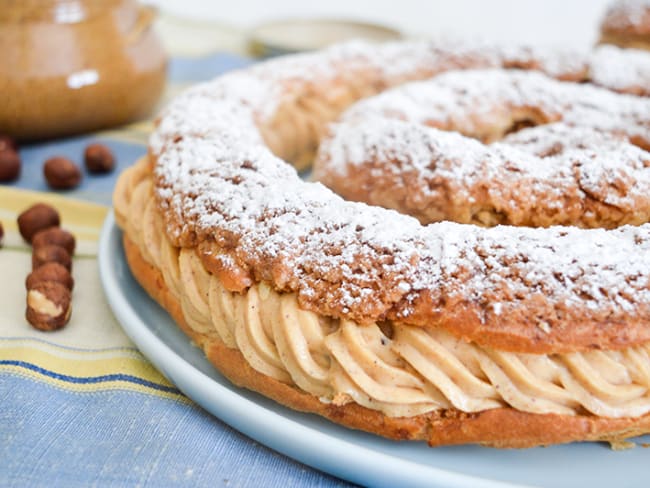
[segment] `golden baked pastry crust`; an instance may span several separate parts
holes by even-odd
[[[137,280],[150,296],[168,312],[180,327],[204,352],[211,363],[225,376],[236,385],[258,392],[286,406],[300,411],[318,414],[340,424],[397,440],[422,440],[433,446],[474,443],[501,448],[523,448],[578,441],[604,441],[615,442],[650,432],[650,413],[638,418],[623,418],[613,419],[582,415],[530,414],[510,408],[499,408],[478,413],[466,413],[455,410],[443,410],[407,418],[392,418],[354,403],[339,406],[321,402],[315,397],[260,373],[252,368],[239,351],[227,347],[220,340],[197,333],[187,324],[179,303],[168,289],[160,272],[143,259],[137,246],[124,234],[123,241],[129,267]]]
[[[445,73],[428,80],[404,84],[353,105],[332,124],[320,145],[313,169],[313,177],[347,199],[394,209],[417,218],[423,225],[443,220],[487,226],[502,225],[541,227],[560,225],[588,228],[614,228],[627,224],[640,225],[650,220],[650,180],[646,169],[650,162],[650,132],[641,128],[650,124],[650,101],[582,84],[559,82],[533,72],[506,70],[466,70]]]
[[[650,50],[650,3],[646,0],[615,0],[609,7],[603,19],[601,26],[601,43],[616,45],[622,47],[629,48]]]

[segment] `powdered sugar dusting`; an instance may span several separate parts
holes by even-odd
[[[341,121],[331,127],[332,136],[321,144],[314,171],[316,178],[332,185],[344,195],[358,194],[358,187],[373,187],[363,200],[380,205],[396,181],[399,186],[408,185],[417,197],[416,208],[426,203],[427,210],[420,218],[424,222],[446,218],[469,222],[460,218],[461,207],[468,207],[480,200],[484,208],[493,208],[507,217],[506,222],[520,225],[539,222],[527,220],[531,214],[551,215],[571,204],[579,208],[551,221],[584,226],[603,225],[603,219],[584,214],[589,208],[585,200],[595,200],[624,212],[615,216],[623,223],[645,221],[650,213],[650,154],[622,139],[642,140],[650,147],[650,101],[589,86],[555,81],[533,72],[495,70],[477,71],[468,70],[445,73],[429,80],[406,84],[360,102],[343,114]],[[559,120],[564,122],[522,131],[497,144],[487,146],[462,136],[432,128],[439,127],[483,139],[498,137],[519,119],[542,123]],[[458,214],[437,210],[451,205],[460,207]],[[396,207],[406,213],[415,210],[400,201]],[[396,175],[391,179],[381,178],[391,172]],[[449,194],[455,195],[453,205],[448,202]],[[360,175],[355,166],[365,168]]]
[[[650,216],[650,154],[623,141],[605,138],[599,133],[555,124],[522,131],[521,135],[534,139],[534,144],[527,140],[514,147],[517,141],[512,139],[506,144],[497,143],[489,146],[457,134],[393,119],[378,118],[338,124],[333,128],[334,136],[322,143],[313,176],[329,185],[331,172],[338,175],[332,185],[345,196],[347,180],[351,186],[370,185],[378,199],[389,193],[393,180],[405,185],[404,178],[408,176],[410,192],[426,200],[428,209],[446,206],[449,193],[454,194],[454,206],[469,207],[481,198],[518,225],[518,216],[529,220],[531,213],[553,213],[554,209],[565,209],[571,196],[578,200],[592,199],[617,208],[629,215]],[[553,143],[551,136],[563,130],[574,134],[576,139]],[[354,166],[365,167],[368,182],[357,175],[353,178],[350,172]],[[382,192],[383,179],[391,172],[394,176]],[[585,204],[583,208],[567,216],[581,218]],[[574,225],[588,226],[588,222],[569,220]],[[370,197],[369,203],[387,205]],[[447,212],[447,218],[456,217]],[[422,217],[426,223],[432,220]]]
[[[590,70],[590,78],[595,84],[607,87],[611,89],[643,96],[650,96],[650,54],[646,51],[631,49],[622,49],[614,46],[604,45],[595,49],[591,57]]]
[[[648,296],[648,278],[638,263],[648,264],[650,226],[624,227],[611,231],[597,229],[589,230],[561,227],[543,230],[530,228],[500,227],[479,230],[456,224],[443,223],[429,226],[429,231],[439,232],[445,235],[445,252],[442,265],[445,276],[456,277],[459,269],[471,266],[467,281],[452,280],[451,287],[460,287],[459,293],[468,294],[478,301],[488,290],[508,290],[502,296],[510,302],[518,297],[537,293],[555,300],[561,300],[570,306],[586,306],[596,309],[606,305],[630,311],[635,308],[641,299]],[[633,260],[629,256],[639,256],[639,261]]]
[[[638,137],[650,142],[650,101],[633,96],[617,94],[610,91],[587,85],[555,81],[541,74],[533,72],[500,70],[464,70],[445,73],[430,80],[409,83],[356,104],[343,116],[343,120],[366,119],[379,116],[388,116],[439,127],[452,126],[463,133],[484,139],[485,125],[491,130],[507,129],[509,126],[499,127],[500,122],[510,124],[517,111],[533,114],[538,124],[561,120],[568,125],[587,127],[611,133],[624,133],[630,138]]]
[[[526,310],[530,291],[543,293],[554,306],[570,307],[572,303],[587,302],[596,316],[623,314],[640,303],[650,303],[650,226],[624,227],[613,231],[565,229],[484,228],[448,223],[421,226],[415,218],[363,204],[344,201],[322,185],[301,180],[292,168],[272,154],[263,144],[257,126],[269,117],[285,97],[298,96],[304,86],[316,87],[324,80],[360,70],[372,70],[378,83],[421,75],[422,63],[428,63],[430,71],[437,71],[441,48],[425,43],[376,47],[358,44],[336,48],[320,54],[303,55],[272,62],[195,87],[176,100],[163,113],[150,147],[156,157],[155,182],[157,199],[165,217],[169,237],[178,245],[214,244],[219,252],[227,254],[234,264],[250,273],[257,280],[271,282],[277,289],[297,292],[301,300],[332,316],[348,316],[362,321],[401,316],[407,323],[421,305],[431,312],[449,300],[463,298],[480,303],[487,299]],[[395,55],[406,56],[413,49],[412,62],[385,63]]]

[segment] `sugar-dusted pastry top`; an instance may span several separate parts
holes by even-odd
[[[619,92],[642,96],[650,96],[650,57],[647,51],[636,49],[621,49],[617,47],[608,45],[601,45],[592,52],[589,72],[589,78],[592,83]],[[650,41],[647,46],[650,50]]]
[[[638,145],[650,149],[650,99],[621,94],[587,84],[560,82],[533,71],[492,69],[488,70],[463,70],[446,72],[428,80],[408,83],[361,101],[349,109],[342,117],[344,121],[381,116],[416,122],[445,130],[453,130],[486,142],[492,142],[500,139],[519,124],[541,125],[561,121],[570,126],[592,128],[601,132],[624,136]]]
[[[616,0],[611,4],[606,13],[601,28],[604,33],[615,33],[619,34],[623,33],[630,36],[650,36],[650,0]]]
[[[375,94],[387,88],[410,80],[425,79],[439,73],[455,69],[500,68],[538,70],[558,79],[570,81],[586,81],[622,93],[647,94],[650,86],[650,57],[644,53],[610,46],[600,46],[587,53],[564,49],[545,49],[531,46],[515,47],[466,42],[421,42],[388,43],[378,46],[355,42],[336,46],[318,53],[297,55],[260,63],[248,69],[229,73],[210,82],[196,85],[179,96],[163,111],[149,144],[154,154],[160,151],[165,141],[182,133],[202,135],[221,131],[225,127],[241,132],[250,120],[237,116],[237,127],[231,127],[235,110],[245,109],[259,126],[253,137],[259,137],[259,132],[271,139],[275,138],[266,128],[284,105],[314,102],[310,97],[316,97],[320,107],[343,108],[362,97]],[[219,119],[209,116],[215,102],[220,104],[220,112],[227,119]],[[323,83],[336,88],[332,92],[323,90]],[[333,120],[338,113],[328,113],[327,122]],[[337,107],[339,99],[349,104]],[[286,138],[288,133],[274,136]],[[273,140],[265,140],[273,148]]]
[[[445,73],[428,80],[408,83],[359,102],[346,111],[325,136],[314,164],[313,176],[345,198],[394,209],[416,217],[423,223],[445,220],[486,225],[504,224],[533,226],[570,225],[611,228],[627,223],[636,225],[650,221],[650,154],[631,143],[650,148],[650,99],[618,94],[593,86],[556,81],[535,72],[506,70],[465,70]],[[507,135],[522,125],[537,126]],[[480,141],[499,141],[487,146]]]
[[[155,193],[170,241],[177,246],[198,247],[205,265],[234,292],[264,281],[276,290],[296,292],[301,307],[334,317],[344,317],[361,323],[390,319],[406,324],[447,327],[455,336],[504,349],[535,352],[622,347],[650,339],[650,225],[626,226],[613,230],[562,228],[541,229],[498,227],[490,229],[450,223],[422,226],[416,219],[384,209],[342,200],[322,185],[301,180],[295,170],[269,150],[267,125],[276,122],[290,134],[294,123],[315,109],[320,114],[307,125],[316,140],[322,127],[351,102],[366,94],[360,87],[372,87],[375,92],[408,79],[419,78],[454,67],[475,67],[468,55],[423,43],[372,47],[354,44],[315,54],[274,61],[200,85],[177,98],[162,115],[150,146],[155,162]],[[280,124],[276,117],[280,112],[288,122]],[[279,132],[280,142],[292,136]],[[289,151],[298,154],[301,150],[298,144]]]

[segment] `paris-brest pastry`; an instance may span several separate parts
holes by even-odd
[[[583,440],[621,440],[650,431],[650,135],[650,76],[650,57],[606,45],[586,54],[518,47],[402,42],[382,45],[350,43],[318,52],[271,60],[191,88],[173,101],[160,115],[146,156],[121,175],[114,197],[115,211],[132,273],[226,377],[294,409],[320,414],[340,424],[396,439],[426,440],[432,445],[474,443],[502,447],[525,447]],[[315,160],[314,176],[333,188],[298,175]],[[631,66],[624,72],[610,73],[608,66]]]

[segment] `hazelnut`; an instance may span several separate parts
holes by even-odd
[[[61,284],[71,291],[74,287],[74,280],[69,271],[64,266],[57,262],[48,262],[37,268],[28,275],[26,279],[25,284],[27,290],[33,289],[37,283],[44,282],[56,282]]]
[[[26,318],[29,323],[37,329],[45,331],[51,331],[59,329],[66,325],[69,320],[71,313],[71,294],[70,290],[60,283],[47,281],[37,283],[27,291],[27,301]]]
[[[44,245],[33,250],[32,257],[32,269],[35,270],[46,263],[55,262],[60,264],[70,271],[72,266],[72,260],[65,248],[55,245]]]
[[[54,189],[71,189],[79,185],[82,177],[81,171],[77,165],[69,159],[61,156],[55,156],[45,161],[43,168],[45,178],[49,186]]]
[[[10,149],[2,150],[0,148],[0,182],[8,182],[16,180],[19,176],[21,171],[21,160],[19,154],[15,151]]]
[[[28,209],[20,214],[17,220],[19,231],[22,236],[26,241],[31,243],[33,237],[37,232],[50,227],[58,227],[60,224],[60,217],[57,211],[52,207],[43,203],[38,203]]]
[[[1,135],[0,136],[0,151],[10,150],[15,152],[18,151],[18,146],[16,142],[12,137],[11,137],[7,135],[3,134]]]
[[[109,148],[103,144],[95,143],[86,147],[84,154],[84,160],[87,170],[91,173],[107,173],[113,170],[115,163],[115,159],[113,154]]]
[[[51,227],[40,231],[32,237],[32,245],[34,249],[46,245],[54,245],[62,247],[67,251],[70,256],[74,254],[76,242],[74,236],[69,232],[59,227]]]

